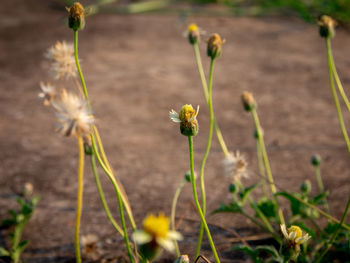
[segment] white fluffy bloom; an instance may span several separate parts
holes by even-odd
[[[56,88],[49,83],[46,84],[42,82],[40,82],[40,87],[42,91],[38,94],[38,97],[42,99],[45,106],[49,106],[54,99],[55,99],[57,95],[57,91]]]
[[[239,151],[238,152],[237,150],[235,154],[231,153],[224,159],[223,163],[224,165],[225,175],[229,177],[232,177],[234,181],[241,180],[241,178],[246,177],[244,178],[248,177],[248,169],[247,171],[248,164],[245,159],[244,156],[241,155]]]
[[[74,48],[72,43],[66,43],[65,41],[61,42],[58,41],[55,45],[48,49],[46,53],[45,52],[45,57],[52,61],[51,69],[50,70],[53,75],[56,79],[76,77],[77,73],[76,64],[74,54]]]
[[[70,93],[63,89],[61,93],[60,98],[51,102],[56,112],[56,116],[60,124],[59,130],[66,136],[75,135],[85,135],[90,132],[90,125],[93,124],[94,120],[93,116],[89,112],[86,101],[82,98],[74,94]]]

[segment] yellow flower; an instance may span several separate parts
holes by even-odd
[[[189,41],[192,45],[198,43],[200,38],[200,31],[197,25],[193,23],[188,26],[187,33]]]
[[[134,241],[139,245],[143,245],[151,243],[155,243],[156,245],[160,246],[169,251],[172,252],[175,250],[175,246],[174,241],[182,239],[182,235],[178,232],[169,230],[169,218],[164,216],[161,212],[157,217],[151,214],[146,217],[143,222],[144,229],[135,231],[132,236]],[[152,249],[157,249],[156,247]]]
[[[285,223],[280,225],[282,233],[287,241],[293,246],[298,246],[303,243],[304,243],[310,239],[311,237],[308,233],[304,234],[300,228],[300,227],[293,225],[287,230]]]
[[[196,136],[199,128],[197,119],[196,118],[198,114],[199,110],[199,106],[197,106],[197,110],[194,110],[193,106],[188,104],[187,104],[182,107],[182,108],[179,114],[176,111],[172,110],[169,112],[169,116],[171,120],[177,123],[180,123],[180,130],[183,135],[188,136]]]
[[[71,8],[67,8],[67,10],[69,13],[69,17],[68,21],[69,27],[76,31],[85,27],[85,17],[86,13],[84,8],[79,2],[75,2]]]
[[[209,38],[207,48],[207,55],[213,59],[214,59],[220,56],[222,51],[222,46],[225,42],[225,41],[224,39],[223,41],[219,35],[215,33]]]

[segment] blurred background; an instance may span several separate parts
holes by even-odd
[[[216,118],[230,151],[240,150],[248,162],[250,177],[244,181],[245,186],[258,182],[253,122],[250,115],[245,113],[241,104],[240,96],[244,90],[254,92],[273,172],[278,190],[298,191],[301,184],[308,178],[313,184],[312,193],[317,193],[316,180],[310,157],[317,152],[322,158],[321,170],[326,188],[330,191],[329,202],[332,214],[340,218],[348,191],[350,164],[348,154],[340,131],[329,83],[325,44],[319,36],[316,20],[320,14],[332,15],[339,23],[336,36],[332,41],[336,65],[346,93],[350,94],[350,38],[347,27],[350,17],[350,1],[293,0],[249,1],[147,1],[81,0],[82,4],[90,10],[85,29],[79,32],[79,53],[93,109],[109,159],[128,194],[138,226],[149,212],[170,214],[170,205],[175,191],[189,167],[187,143],[175,124],[169,120],[168,113],[172,108],[178,112],[183,104],[200,105],[199,121],[200,131],[194,140],[196,168],[197,172],[205,149],[208,133],[208,113],[192,49],[184,33],[189,23],[195,23],[207,33],[201,36],[200,49],[205,71],[208,72],[209,60],[206,56],[206,41],[212,33],[218,33],[226,40],[221,57],[217,59],[214,71],[213,103]],[[74,84],[71,80],[55,81],[49,73],[50,64],[44,56],[45,52],[58,41],[73,42],[73,33],[66,25],[67,12],[65,8],[73,1],[49,0],[1,0],[0,11],[0,170],[0,221],[8,217],[8,210],[16,208],[13,198],[20,194],[26,182],[32,184],[35,194],[42,196],[33,217],[24,231],[24,238],[31,241],[23,256],[27,263],[75,262],[73,240],[77,182],[77,148],[75,138],[67,138],[56,132],[54,113],[38,99],[41,81],[49,82],[60,88],[72,89]],[[82,234],[97,236],[94,254],[84,253],[84,262],[124,262],[127,257],[122,239],[108,222],[102,207],[91,171],[86,166]],[[255,243],[267,237],[239,215],[220,214],[208,217],[223,262],[249,262],[246,256],[232,252],[231,247],[241,241],[232,235],[233,230]],[[231,197],[227,189],[232,179],[225,177],[222,165],[223,156],[218,143],[214,137],[206,171],[208,212],[218,208],[221,202],[228,203]],[[191,187],[187,185],[180,196],[177,213],[178,229],[186,238],[180,245],[184,253],[194,254],[199,221],[193,206]],[[113,214],[118,218],[117,206],[113,189],[100,170],[102,183]],[[0,245],[8,246],[8,229],[2,228],[0,232]],[[172,262],[173,255],[165,253],[160,262]],[[205,243],[204,254],[210,258],[210,247]],[[347,115],[344,119],[349,126],[350,119]],[[281,201],[287,209],[288,202]]]

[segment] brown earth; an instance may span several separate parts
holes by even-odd
[[[330,190],[329,202],[334,216],[340,218],[349,190],[350,165],[346,148],[339,127],[329,85],[324,42],[319,38],[316,26],[291,18],[258,19],[229,17],[225,18],[190,17],[182,24],[177,16],[155,15],[96,15],[87,19],[86,29],[80,32],[80,56],[93,107],[108,156],[127,192],[139,227],[147,213],[163,211],[169,215],[171,201],[176,188],[189,168],[186,138],[179,133],[178,126],[169,120],[168,113],[171,108],[178,110],[185,103],[201,106],[199,121],[201,129],[195,140],[195,161],[197,171],[206,145],[208,126],[208,114],[191,47],[182,35],[188,22],[196,22],[208,32],[204,38],[217,31],[226,39],[222,56],[216,62],[213,97],[216,117],[231,151],[240,150],[248,159],[251,177],[244,183],[249,184],[258,181],[252,118],[242,110],[240,95],[246,89],[255,94],[274,176],[279,189],[297,190],[305,178],[311,180],[317,193],[314,172],[309,160],[312,154],[319,153],[323,157],[322,172],[326,188]],[[12,197],[19,192],[25,182],[31,182],[42,199],[23,234],[31,242],[23,257],[28,263],[51,262],[74,262],[73,236],[76,198],[77,147],[74,139],[63,137],[56,133],[53,115],[37,98],[40,81],[50,81],[59,87],[73,88],[72,81],[54,82],[47,73],[49,65],[43,56],[44,51],[58,40],[72,41],[73,33],[64,26],[65,11],[58,1],[31,0],[3,2],[0,7],[0,81],[1,85],[0,104],[0,162],[0,219],[7,218],[8,209],[16,207]],[[126,255],[123,241],[108,222],[101,205],[90,168],[86,167],[82,235],[94,234],[99,237],[99,250],[101,254],[95,262],[122,262]],[[223,156],[215,138],[206,170],[206,180],[209,212],[230,199],[227,189],[231,179],[224,177],[222,163]],[[183,253],[193,255],[199,223],[192,202],[191,188],[187,184],[179,200],[177,216],[183,219],[179,229],[186,238],[180,245]],[[333,43],[336,63],[347,93],[350,80],[349,33],[339,29]],[[245,237],[259,233],[249,222],[240,216],[223,214],[209,217],[209,221],[237,231]],[[230,252],[234,236],[225,229],[211,226],[224,263],[247,258]],[[103,184],[111,207],[117,218],[117,206],[113,189],[101,172]],[[205,56],[205,41],[200,44],[205,67],[208,68],[208,60]],[[210,248],[205,243],[204,254],[210,257]],[[162,262],[172,258],[170,254],[164,254]],[[2,231],[2,243],[8,232]]]

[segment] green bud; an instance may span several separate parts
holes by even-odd
[[[334,20],[330,17],[326,15],[321,15],[323,16],[320,16],[318,21],[319,29],[320,36],[324,38],[333,38],[335,35],[335,27],[337,24],[335,20]]]
[[[93,153],[93,149],[92,148],[88,143],[84,142],[84,150],[86,155],[91,156]]]
[[[230,193],[235,193],[237,189],[235,185],[235,184],[232,183],[230,184],[228,189]]]
[[[320,165],[321,161],[321,156],[317,154],[316,154],[312,156],[311,159],[311,164],[316,167]]]
[[[72,7],[68,8],[67,9],[69,13],[68,22],[68,26],[75,31],[83,29],[85,26],[85,15],[86,13],[84,8],[79,2],[75,2]]]
[[[187,182],[191,182],[191,173],[192,172],[188,171],[186,172],[184,177]]]
[[[243,92],[241,97],[244,109],[248,112],[251,112],[255,107],[256,109],[256,103],[252,93],[246,91],[244,92]]]
[[[210,59],[215,59],[221,55],[222,50],[222,46],[225,42],[225,40],[222,40],[220,36],[218,34],[214,34],[209,38],[207,48],[207,55],[212,58]]]
[[[311,192],[311,190],[312,186],[310,180],[306,180],[301,184],[300,189],[302,192],[307,194]]]

